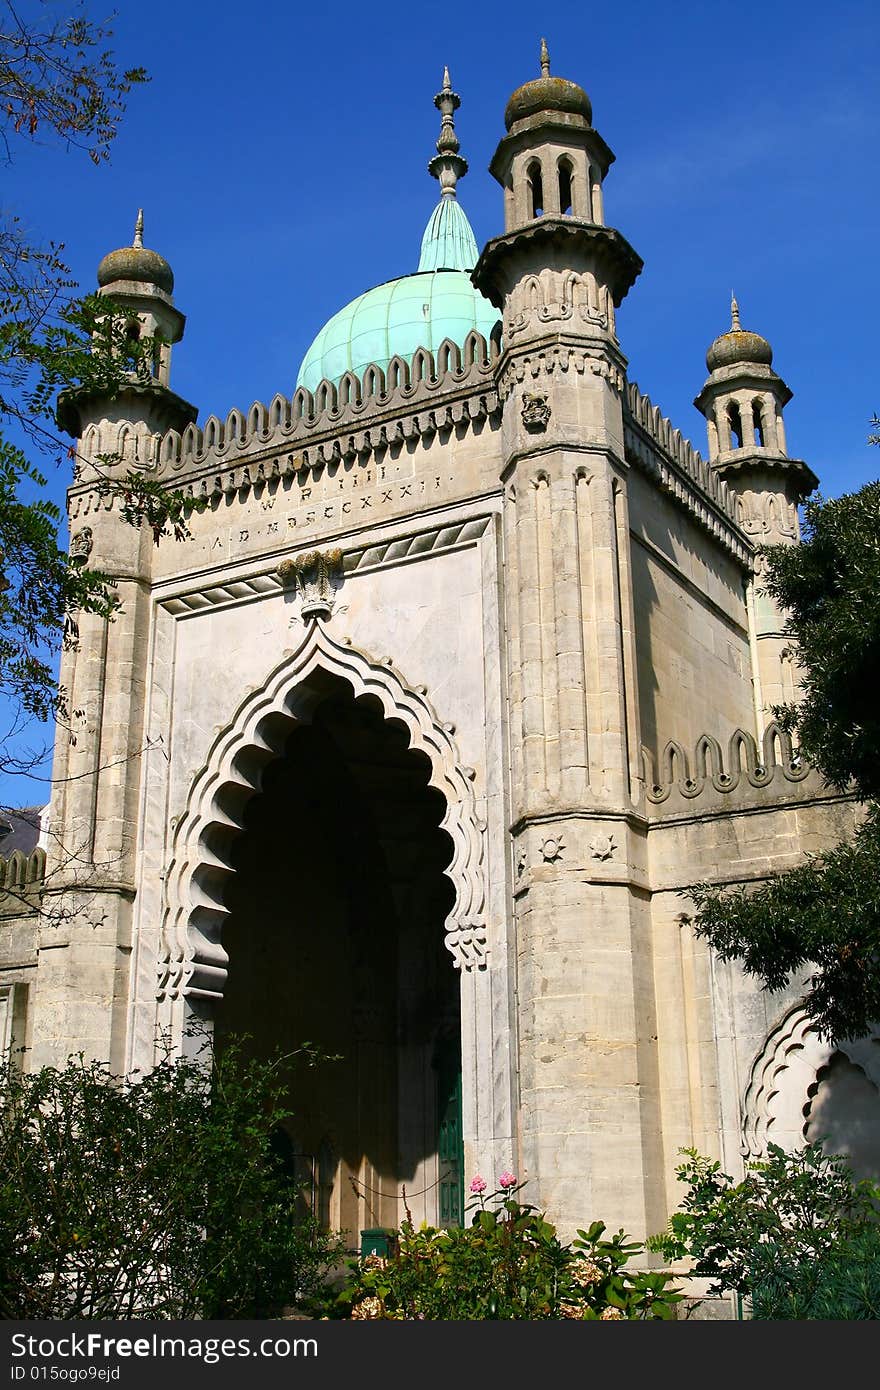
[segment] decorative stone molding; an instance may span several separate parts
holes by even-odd
[[[397,535],[390,540],[341,552],[341,578],[356,572],[397,564],[406,559],[465,546],[473,543],[482,537],[491,523],[491,516],[482,516],[441,526]],[[243,575],[220,584],[197,588],[160,599],[161,606],[174,616],[202,611],[206,608],[241,602],[276,592],[282,585],[279,566],[270,572]]]
[[[596,277],[588,272],[582,276],[570,271],[556,273],[545,270],[541,276],[533,274],[515,286],[508,300],[504,336],[509,347],[525,330],[539,331],[549,323],[584,325],[589,329],[613,332],[613,310],[608,289],[597,282]]]
[[[692,762],[680,743],[671,740],[667,743],[657,765],[653,754],[646,747],[642,749],[647,799],[654,804],[663,803],[675,789],[686,799],[697,798],[709,785],[717,792],[728,793],[736,789],[743,780],[753,788],[765,788],[779,772],[788,783],[802,782],[812,770],[794,750],[790,736],[773,721],[766,729],[759,749],[754,736],[741,729],[736,729],[729,739],[726,765],[720,742],[706,734],[698,740]]]
[[[540,432],[545,430],[551,415],[551,408],[545,395],[527,393],[523,393],[521,416],[525,428],[531,432]]]
[[[748,489],[736,495],[736,512],[739,525],[746,535],[756,538],[762,544],[778,538],[789,541],[797,539],[799,531],[796,505],[780,493]]]
[[[641,271],[644,262],[617,229],[572,217],[551,214],[543,216],[490,240],[483,249],[472,275],[474,285],[499,308],[510,283],[515,284],[517,267],[537,254],[546,263],[554,254],[567,261],[573,256],[584,258],[595,265],[615,304],[620,303]]]
[[[392,540],[345,552],[343,568],[346,575],[359,571],[375,568],[387,564],[396,564],[406,559],[424,555],[430,552],[449,549],[470,544],[482,537],[491,523],[491,517],[484,516],[451,523],[439,528],[433,528],[396,536]]]
[[[318,617],[329,618],[332,612],[335,593],[342,581],[343,553],[339,548],[321,552],[317,550],[286,559],[278,567],[278,575],[284,588],[298,590],[303,598],[300,614],[304,621]]]
[[[603,378],[618,394],[623,392],[626,382],[621,359],[610,349],[593,349],[560,343],[512,357],[506,354],[501,363],[498,376],[498,394],[502,402],[506,401],[518,386],[541,382],[543,378],[557,378],[569,375],[582,377],[589,374]]]
[[[268,405],[256,401],[247,413],[233,408],[224,421],[210,415],[202,428],[193,423],[181,431],[172,429],[161,435],[138,435],[139,465],[173,477],[175,486],[180,486],[180,475],[193,479],[200,496],[210,496],[216,481],[202,476],[220,469],[235,469],[234,484],[227,477],[219,491],[247,489],[276,477],[399,446],[411,440],[468,426],[497,412],[494,374],[500,351],[500,326],[488,342],[474,329],[461,347],[446,338],[435,353],[421,347],[410,361],[395,356],[385,369],[370,365],[361,378],[347,372],[338,384],[322,380],[313,393],[300,386],[290,399],[277,394]],[[119,453],[119,435],[133,427],[124,424],[102,431],[101,450]],[[257,469],[255,473],[233,467],[242,460]]]
[[[742,1101],[742,1152],[749,1161],[765,1156],[770,1142],[790,1151],[804,1146],[808,1121],[807,1104],[818,1074],[835,1052],[840,1052],[863,1070],[870,1081],[880,1090],[880,1041],[878,1037],[830,1042],[821,1039],[802,1006],[798,1004],[790,1009],[771,1032],[752,1065]]]
[[[243,831],[246,804],[259,792],[264,768],[281,754],[293,727],[308,715],[315,698],[310,682],[317,672],[340,676],[358,698],[369,695],[379,700],[387,717],[406,726],[411,747],[427,755],[431,770],[430,781],[443,795],[447,811],[441,824],[453,843],[453,856],[446,871],[456,895],[445,925],[446,942],[458,969],[486,968],[488,952],[485,906],[483,823],[477,818],[471,771],[462,767],[449,726],[442,724],[423,693],[412,690],[390,664],[379,665],[351,647],[334,641],[320,620],[310,624],[299,647],[275,667],[262,688],[247,695],[229,725],[216,737],[205,766],[193,781],[185,811],[176,827],[166,878],[166,905],[162,922],[158,993],[161,1010],[179,997],[217,1001],[224,993],[228,959],[220,938],[228,912],[223,893],[234,871],[230,856],[231,844]]]

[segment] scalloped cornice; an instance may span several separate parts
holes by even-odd
[[[499,352],[499,333],[488,342],[476,331],[470,333],[461,349],[448,338],[435,353],[420,348],[409,362],[395,356],[384,371],[377,366],[368,366],[361,379],[347,372],[337,384],[323,380],[313,393],[300,386],[291,398],[276,395],[268,405],[256,401],[246,413],[233,408],[224,421],[211,415],[200,429],[194,422],[181,431],[170,429],[160,436],[126,422],[115,427],[116,437],[136,433],[139,447],[133,465],[179,484],[182,477],[197,478],[203,473],[273,454],[300,454],[293,471],[377,450],[491,415],[498,407],[494,376]],[[126,450],[92,424],[83,435],[81,453],[86,461],[98,454],[117,452],[130,463]]]
[[[813,768],[801,759],[794,749],[789,735],[773,721],[764,732],[760,747],[752,734],[738,728],[729,739],[726,759],[719,740],[705,734],[698,740],[692,758],[676,740],[668,741],[658,759],[646,748],[641,749],[647,800],[654,805],[662,805],[672,797],[692,801],[706,791],[729,794],[741,787],[760,790],[769,786],[778,776],[792,784],[801,783],[812,774]]]
[[[635,383],[629,382],[624,397],[624,443],[626,459],[650,478],[710,534],[747,570],[752,567],[753,549],[739,525],[736,496],[713,467],[708,464]]]

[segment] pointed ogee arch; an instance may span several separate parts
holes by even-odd
[[[449,724],[441,724],[422,690],[410,689],[390,664],[371,661],[353,647],[333,640],[320,618],[311,622],[299,647],[285,655],[261,688],[248,694],[227,727],[219,733],[191,789],[186,809],[176,827],[167,877],[159,967],[159,1000],[223,998],[228,959],[220,938],[228,912],[224,902],[225,886],[234,872],[229,850],[244,828],[244,811],[251,798],[260,792],[263,770],[280,755],[295,724],[307,718],[322,696],[313,681],[319,671],[342,678],[352,690],[355,699],[370,695],[380,701],[385,717],[405,725],[411,748],[428,756],[431,783],[444,797],[446,811],[440,826],[452,840],[453,854],[445,873],[454,886],[455,900],[445,923],[445,941],[459,970],[484,969],[487,963],[483,845],[484,824],[477,818],[472,769],[462,768]]]

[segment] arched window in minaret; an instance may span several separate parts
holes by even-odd
[[[537,218],[542,216],[544,212],[544,200],[541,167],[539,161],[533,161],[529,166],[527,171],[530,199],[530,212],[532,218]]]
[[[743,447],[743,434],[742,423],[739,404],[734,401],[729,404],[727,408],[727,414],[730,431],[731,441],[731,448],[740,449]]]
[[[752,413],[755,443],[757,446],[762,448],[766,446],[763,410],[761,399],[754,399],[752,407]]]
[[[563,156],[558,163],[559,199],[559,207],[561,215],[570,215],[572,211],[572,191],[573,169],[571,162],[567,157]]]

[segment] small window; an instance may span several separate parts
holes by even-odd
[[[531,213],[532,218],[538,218],[544,214],[544,202],[541,170],[539,164],[534,163],[529,167],[528,178],[530,191]]]
[[[567,159],[561,159],[558,167],[559,187],[559,201],[560,213],[564,215],[570,215],[572,211],[572,167]]]
[[[742,424],[739,405],[733,401],[728,407],[727,413],[731,439],[731,448],[740,449],[743,447],[743,437]]]

